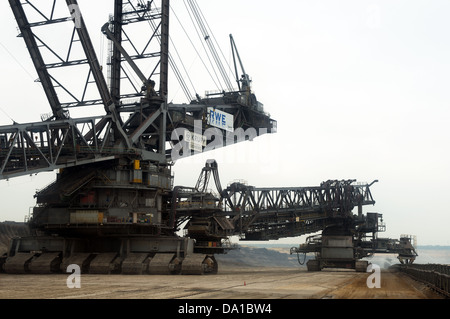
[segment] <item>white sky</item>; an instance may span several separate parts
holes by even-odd
[[[420,245],[450,245],[450,210],[447,203],[450,196],[450,124],[450,40],[448,36],[450,4],[447,0],[418,1],[414,0],[388,0],[384,1],[348,0],[281,0],[276,2],[263,0],[233,0],[223,1],[197,0],[217,39],[223,42],[222,50],[229,55],[228,34],[233,34],[247,71],[253,79],[254,90],[267,111],[278,121],[278,133],[245,143],[178,162],[174,168],[176,185],[194,186],[201,169],[208,158],[218,159],[222,185],[238,179],[246,180],[249,184],[262,187],[315,186],[328,179],[357,179],[364,182],[381,181],[372,187],[372,193],[377,203],[364,211],[383,213],[388,230],[379,236],[397,238],[402,234],[415,234]],[[2,33],[0,40],[0,88],[2,95],[0,106],[0,125],[12,124],[10,118],[18,122],[38,122],[41,114],[50,111],[41,87],[32,81],[37,77],[22,39],[17,38],[16,23],[6,0],[0,3],[0,26]],[[22,220],[34,202],[33,193],[53,180],[54,174],[45,174],[0,181],[0,220]],[[100,28],[112,10],[112,1],[96,1],[78,0],[97,50],[102,49]],[[181,5],[182,0],[172,0],[174,9]],[[193,74],[201,72],[188,61]],[[291,239],[295,244],[304,240]]]

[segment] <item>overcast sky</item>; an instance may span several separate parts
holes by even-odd
[[[231,0],[225,1],[197,0],[216,38],[223,43],[222,49],[229,57],[228,34],[233,33],[247,72],[253,78],[253,89],[265,108],[278,122],[278,133],[249,142],[177,162],[174,168],[176,185],[194,186],[202,167],[209,157],[218,160],[223,186],[234,180],[246,180],[249,184],[263,187],[316,186],[328,179],[356,179],[362,182],[380,181],[371,188],[377,204],[373,207],[366,207],[365,212],[383,213],[387,229],[380,237],[398,238],[402,234],[415,234],[420,245],[450,245],[450,210],[447,203],[450,197],[450,37],[450,2],[446,0],[388,0],[384,1],[346,0],[283,0],[277,1],[255,0]],[[11,118],[20,123],[39,121],[41,114],[50,111],[41,87],[32,81],[37,77],[22,39],[17,38],[16,23],[6,0],[0,2],[0,57],[1,82],[0,125],[11,125]],[[34,192],[54,180],[55,174],[44,173],[0,182],[0,219],[21,221],[34,203]],[[80,1],[79,3],[97,50],[104,50],[100,28],[112,10],[112,1]],[[184,13],[181,0],[173,0],[172,4],[181,20]],[[176,89],[170,89],[174,101],[183,98]],[[192,61],[188,61],[192,74],[201,73]],[[172,18],[173,30],[177,28]],[[293,243],[304,241],[293,239]]]

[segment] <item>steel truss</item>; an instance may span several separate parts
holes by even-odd
[[[55,118],[60,119],[64,117],[62,110],[77,107],[109,104],[113,101],[118,104],[123,99],[142,97],[141,85],[134,83],[131,76],[124,68],[122,64],[124,60],[117,48],[112,45],[108,63],[109,69],[110,84],[113,100],[109,97],[87,98],[88,87],[93,84],[104,85],[99,91],[102,96],[107,90],[105,81],[95,74],[102,71],[102,69],[97,58],[93,55],[89,55],[83,58],[75,58],[77,52],[76,48],[79,41],[83,46],[89,39],[82,15],[78,16],[82,24],[81,29],[74,25],[67,46],[62,53],[46,40],[39,36],[38,29],[48,26],[52,26],[54,31],[61,24],[73,23],[75,13],[70,16],[60,16],[63,10],[59,1],[54,0],[50,7],[45,6],[49,2],[27,0],[23,2],[16,0],[9,0],[10,4],[16,18],[20,31],[20,35],[26,43],[38,73],[39,79],[50,102]],[[167,96],[167,71],[160,71],[159,66],[163,64],[162,68],[167,69],[167,55],[159,49],[155,50],[150,44],[157,41],[168,46],[168,40],[164,40],[162,36],[168,33],[168,23],[163,21],[164,16],[167,20],[167,7],[163,13],[161,6],[157,5],[157,1],[149,1],[144,5],[138,6],[130,1],[115,0],[115,15],[111,17],[110,22],[113,26],[115,35],[119,40],[128,43],[133,52],[130,56],[132,60],[155,59],[155,65],[149,77],[163,74],[161,89]],[[76,90],[63,83],[64,81],[57,78],[51,71],[56,69],[86,65],[92,63],[96,63],[95,68],[91,66],[87,71],[82,93],[77,95]],[[123,26],[138,23],[148,22],[152,35],[142,49],[135,44]],[[120,93],[120,83],[123,79],[129,82],[134,88],[133,92]],[[57,92],[63,93],[72,99],[63,102],[60,101]],[[76,1],[67,0],[67,5],[78,6]],[[95,53],[90,43],[86,52]],[[33,16],[33,21],[29,21],[29,16]],[[65,13],[70,13],[65,8]]]
[[[239,103],[240,92],[232,92],[225,96],[198,100],[189,105],[167,104],[167,76],[170,57],[168,44],[169,12],[169,0],[144,1],[114,0],[114,14],[107,25],[112,34],[109,62],[109,87],[91,41],[79,7],[75,0],[66,0],[67,9],[63,14],[59,3],[55,0],[48,2],[9,0],[10,4],[51,107],[53,114],[42,118],[43,122],[5,126],[0,128],[0,178],[6,178],[111,159],[112,155],[134,154],[138,159],[165,165],[173,160],[173,150],[182,143],[185,130],[202,134],[211,128],[205,121],[208,106],[233,114],[236,128],[256,128],[256,136],[275,132],[276,124],[264,112]],[[142,90],[143,83],[131,85],[135,91],[124,91],[124,82],[132,83],[132,79],[124,64],[143,59],[154,59],[148,80],[159,80],[159,87],[155,87],[154,95],[149,99]],[[38,36],[37,29],[69,22],[74,24],[66,52],[61,54]],[[51,73],[54,69],[88,65],[83,91],[80,98]],[[103,105],[106,114],[101,117],[70,119],[69,111],[72,107]],[[126,29],[137,23],[146,23],[150,29],[149,38],[140,46],[134,43],[130,34]],[[204,151],[231,144],[224,134],[212,134],[209,145],[203,146]],[[87,90],[91,83],[96,83],[99,98],[87,99]],[[185,146],[177,149],[182,156],[190,156],[192,150]],[[58,95],[62,91],[73,100],[61,102]],[[81,42],[82,52],[75,59],[74,49]],[[200,125],[200,130],[195,128],[196,123]],[[68,12],[70,16],[60,17]],[[238,138],[238,142],[246,140]],[[141,73],[139,68],[133,68]]]
[[[46,171],[85,164],[85,163],[109,160],[124,154],[134,154],[134,150],[114,147],[114,137],[110,133],[113,122],[111,116],[93,117],[81,119],[70,119],[28,124],[18,124],[0,127],[0,178],[7,178]]]
[[[335,223],[338,219],[352,218],[352,210],[356,207],[376,204],[369,189],[372,184],[354,185],[355,180],[339,181],[335,180],[322,183],[320,187],[276,188],[257,188],[239,183],[234,183],[221,193],[224,202],[226,214],[233,218],[239,231],[245,234],[245,238],[255,240],[259,239],[263,240],[302,235],[323,229],[326,224]]]

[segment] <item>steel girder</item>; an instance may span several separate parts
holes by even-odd
[[[248,239],[257,240],[264,240],[303,235],[309,233],[321,230],[327,226],[353,217],[352,212],[353,208],[365,205],[374,205],[375,202],[370,191],[371,184],[359,185],[354,185],[354,180],[347,181],[328,181],[317,187],[281,188],[257,188],[239,183],[234,183],[221,193],[226,215],[234,221],[235,228]]]
[[[113,139],[109,133],[112,125],[112,120],[110,116],[79,119],[69,119],[54,121],[6,126],[0,127],[0,179],[42,172],[99,161],[111,160],[127,150],[114,148]]]

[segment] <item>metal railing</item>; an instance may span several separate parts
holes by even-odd
[[[424,283],[430,286],[431,288],[448,297],[450,297],[450,265],[426,264],[422,265],[416,264],[417,265],[411,264],[413,265],[400,265],[399,268],[402,271],[415,279]]]

